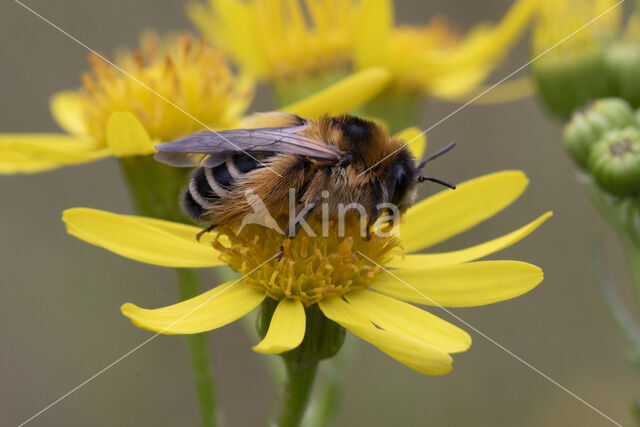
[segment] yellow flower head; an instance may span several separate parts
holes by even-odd
[[[571,60],[573,55],[585,53],[602,48],[602,43],[611,41],[619,30],[621,20],[622,8],[615,7],[618,1],[612,0],[541,0],[538,14],[533,34],[533,48],[534,54],[539,54],[553,46],[556,46],[546,54],[544,60],[552,59],[557,60]]]
[[[534,9],[535,0],[519,0],[496,27],[481,26],[471,31],[467,37],[461,38],[451,30],[443,19],[436,19],[429,25],[421,27],[394,26],[393,6],[391,0],[247,0],[209,0],[207,5],[197,3],[190,5],[188,12],[196,26],[206,35],[224,47],[239,65],[248,72],[277,86],[299,80],[307,80],[374,66],[381,66],[393,71],[395,87],[420,91],[443,97],[459,97],[473,90],[490,72],[522,33]]]
[[[202,39],[196,40],[189,34],[174,35],[161,39],[156,33],[147,33],[142,37],[139,49],[132,51],[121,50],[116,56],[115,63],[117,68],[95,55],[89,56],[92,71],[83,75],[83,87],[76,92],[80,102],[79,112],[86,126],[86,132],[102,144],[106,145],[108,123],[113,113],[120,111],[130,112],[137,118],[153,141],[170,141],[208,126],[217,128],[229,126],[252,98],[251,86],[242,86],[243,82],[238,82],[227,63],[221,50],[212,46]],[[57,106],[55,97],[53,101],[54,111]],[[64,116],[65,112],[61,111],[59,116]]]
[[[304,9],[298,0],[210,0],[208,6],[196,3],[190,5],[188,12],[194,22],[203,33],[223,46],[243,68],[259,77],[275,81],[281,81],[338,70],[347,71],[351,65],[354,42],[362,9],[361,1],[347,0],[313,0],[306,2],[308,8]],[[307,11],[309,19],[304,15]]]
[[[35,133],[13,134],[0,134],[0,174],[29,173],[44,171],[68,165],[90,162],[112,155],[119,157],[146,155],[154,152],[153,144],[172,140],[206,127],[218,128],[233,127],[252,99],[253,92],[251,80],[245,78],[237,79],[225,61],[221,50],[213,47],[204,40],[196,40],[190,34],[172,35],[162,38],[153,32],[141,37],[141,46],[135,51],[121,50],[112,64],[96,54],[90,55],[91,71],[83,75],[83,86],[77,90],[60,92],[51,98],[51,114],[66,134]]]
[[[513,244],[528,235],[552,214],[547,213],[518,230],[479,245],[447,253],[412,254],[458,234],[491,217],[513,202],[524,190],[528,181],[522,172],[508,171],[484,176],[461,184],[456,191],[444,191],[410,208],[396,233],[386,238],[373,234],[368,242],[348,224],[343,236],[334,223],[322,237],[312,237],[302,230],[290,244],[279,232],[253,224],[237,233],[237,226],[222,226],[216,235],[205,235],[201,242],[195,241],[196,227],[148,218],[126,216],[84,208],[66,210],[63,217],[69,233],[81,239],[137,261],[172,267],[209,267],[227,264],[244,277],[219,286],[196,297],[171,306],[157,309],[144,309],[129,303],[122,305],[122,312],[138,327],[167,334],[193,334],[215,329],[241,318],[270,297],[276,305],[264,339],[253,348],[261,353],[281,353],[297,348],[304,340],[307,310],[317,307],[326,318],[342,326],[402,363],[424,374],[438,375],[450,372],[452,360],[450,354],[467,350],[472,340],[463,330],[407,302],[426,305],[460,307],[484,305],[516,297],[530,290],[542,281],[543,273],[538,267],[520,261],[476,261],[481,258]]]
[[[277,300],[288,298],[300,300],[306,307],[329,297],[338,297],[353,291],[366,288],[380,272],[380,268],[361,255],[362,254],[382,265],[388,263],[392,257],[391,251],[399,245],[399,240],[394,236],[385,237],[373,233],[368,241],[361,237],[359,221],[345,223],[345,233],[340,237],[335,224],[328,224],[332,231],[326,236],[321,236],[321,223],[317,220],[312,220],[308,223],[318,236],[313,238],[303,232],[293,241],[283,240],[282,236],[276,236],[273,230],[254,224],[244,227],[238,234],[238,225],[224,226],[218,227],[218,238],[212,245],[220,252],[222,260],[238,273],[245,274],[255,269],[262,262],[280,251],[282,246],[283,255],[279,262],[267,264],[245,278],[245,282],[264,292],[270,297]]]

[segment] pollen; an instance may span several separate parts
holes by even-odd
[[[221,50],[200,39],[195,39],[188,33],[171,35],[162,38],[153,32],[143,35],[138,50],[122,50],[115,55],[114,66],[95,54],[88,56],[91,70],[83,75],[83,86],[79,91],[83,107],[83,114],[90,134],[105,145],[106,126],[110,115],[116,111],[129,111],[138,118],[153,140],[169,141],[209,126],[216,128],[229,127],[236,106],[247,103],[252,98],[251,90],[238,83]]]
[[[253,224],[241,228],[237,226],[222,226],[217,228],[219,232],[218,237],[213,243],[214,247],[221,252],[221,257],[235,272],[249,275],[242,280],[265,293],[269,297],[276,300],[288,298],[301,300],[307,307],[327,297],[341,296],[353,290],[366,288],[383,270],[377,265],[383,265],[389,261],[399,247],[399,240],[395,237],[372,232],[369,238],[360,235],[360,220],[346,221],[342,236],[334,223],[329,224],[328,234],[312,236],[303,229],[292,240],[272,229]],[[310,220],[309,224],[312,230],[319,232],[322,228],[320,220]],[[265,265],[257,269],[260,265],[270,259]],[[282,256],[275,256],[281,252]]]

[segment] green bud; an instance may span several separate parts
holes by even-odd
[[[582,107],[592,100],[613,95],[613,87],[606,68],[603,49],[595,49],[566,58],[549,58],[532,63],[532,74],[537,86],[541,100],[550,113],[563,119],[568,118],[575,109]]]
[[[624,41],[624,40],[611,46],[606,55],[606,63],[608,72],[611,78],[614,89],[616,95],[626,100],[635,107],[640,106],[640,43]]]
[[[537,2],[537,11],[532,28],[532,52],[535,59],[531,64],[533,77],[537,83],[541,99],[551,113],[566,120],[575,109],[583,107],[595,99],[613,96],[613,85],[606,68],[605,57],[608,46],[618,38],[622,16],[622,8],[616,8],[616,0],[607,0],[541,1]],[[590,21],[590,25],[583,25]]]
[[[564,127],[563,142],[566,149],[571,156],[581,167],[586,168],[592,146],[601,139],[607,131],[628,126],[633,126],[637,124],[635,114],[626,101],[616,98],[606,98],[595,101],[585,110],[574,112],[570,122]]]
[[[345,331],[343,327],[325,317],[319,308],[317,303],[305,308],[306,322],[306,328],[304,338],[301,344],[293,350],[280,354],[285,360],[295,362],[300,366],[312,366],[324,359],[334,356],[342,346],[345,336]],[[262,338],[266,335],[270,322],[278,302],[270,298],[266,298],[261,307],[261,314],[258,318],[257,330]]]
[[[612,130],[606,133],[601,140],[592,147],[588,163],[589,169],[598,185],[606,191],[621,197],[634,196],[640,194],[640,130],[634,127],[629,127],[619,130]]]

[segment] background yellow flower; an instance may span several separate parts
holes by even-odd
[[[106,62],[107,58],[92,54],[88,57],[92,71],[83,75],[83,85],[79,90],[59,92],[51,98],[51,112],[58,125],[69,134],[0,134],[0,174],[35,173],[69,165],[94,161],[111,155],[118,157],[142,156],[154,154],[154,144],[170,141],[205,128],[216,130],[241,126],[242,118],[253,98],[253,80],[246,76],[235,76],[220,50],[201,39],[193,38],[190,34],[170,35],[163,39],[150,31],[142,36],[139,50],[119,49],[113,64]],[[321,91],[283,107],[282,110],[308,117],[318,116],[327,112],[341,112],[357,107],[377,94],[389,81],[389,72],[379,67],[371,67],[347,76]]]
[[[523,32],[534,10],[536,2],[532,0],[518,0],[496,26],[480,25],[462,38],[441,17],[424,26],[395,25],[394,6],[390,0],[311,0],[307,1],[269,0],[209,0],[208,4],[192,3],[188,11],[194,23],[207,36],[221,45],[244,70],[277,86],[295,85],[295,81],[319,78],[326,82],[350,70],[378,66],[391,70],[394,78],[391,85],[403,90],[418,91],[434,96],[457,99],[475,89],[487,76],[507,53]]]

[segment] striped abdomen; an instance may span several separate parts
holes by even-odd
[[[206,220],[206,216],[220,199],[225,197],[233,185],[236,180],[246,173],[261,166],[256,159],[245,155],[237,155],[228,159],[223,163],[213,168],[200,167],[192,173],[188,186],[183,193],[181,200],[182,208],[186,215],[197,221],[201,221]]]

